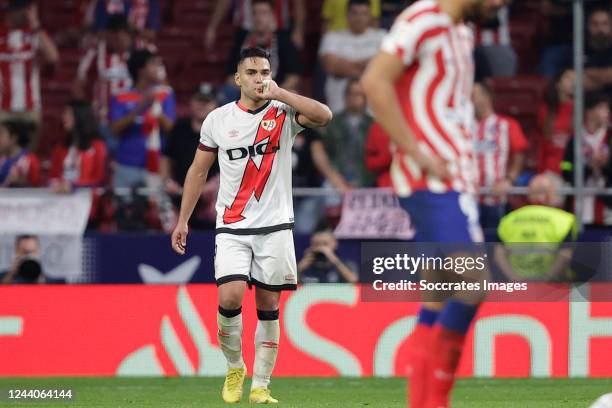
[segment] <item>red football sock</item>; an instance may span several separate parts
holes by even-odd
[[[410,408],[424,408],[427,395],[427,368],[429,364],[431,343],[433,331],[433,327],[418,322],[409,340],[410,348],[410,354],[409,361],[407,365],[408,387],[408,399]]]
[[[451,391],[455,381],[455,374],[459,363],[463,348],[465,338],[465,334],[447,329],[437,324],[433,331],[431,349],[431,356],[428,368],[427,379],[428,379],[426,404],[421,405],[426,408],[448,408],[450,405],[450,399]]]

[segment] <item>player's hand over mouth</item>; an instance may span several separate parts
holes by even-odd
[[[263,99],[271,100],[273,99],[278,100],[280,95],[283,90],[279,87],[275,81],[271,79],[266,79],[268,80],[264,80],[261,88],[261,92],[257,91]]]

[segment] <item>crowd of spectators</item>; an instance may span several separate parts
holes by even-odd
[[[159,0],[95,0],[80,2],[74,13],[75,24],[48,33],[42,25],[36,0],[6,0],[3,9],[4,20],[0,32],[0,187],[49,187],[61,194],[79,187],[95,187],[91,225],[102,229],[131,228],[165,228],[177,208],[185,175],[198,142],[200,124],[213,109],[238,97],[233,74],[239,49],[256,45],[269,51],[275,80],[284,88],[307,94],[320,95],[335,113],[333,121],[319,132],[307,129],[295,138],[293,187],[333,187],[341,194],[327,197],[295,197],[296,228],[299,233],[312,233],[321,220],[337,220],[342,195],[353,188],[391,187],[390,169],[394,152],[385,133],[370,114],[358,80],[396,16],[411,0],[321,0],[317,10],[304,0],[218,0],[207,7],[208,24],[200,24],[192,53],[224,53],[225,79],[191,78],[195,83],[186,93],[170,74],[177,61],[159,45],[170,28],[181,29],[181,16],[164,17],[173,3]],[[494,229],[513,203],[508,197],[510,186],[527,184],[531,175],[546,172],[572,183],[573,177],[573,104],[575,75],[572,69],[571,9],[568,2],[549,0],[522,2],[509,1],[493,20],[475,27],[477,84],[474,88],[476,159],[480,172],[479,186],[488,190],[481,198],[481,222]],[[588,2],[585,36],[585,73],[586,107],[583,130],[586,185],[603,188],[612,184],[612,166],[609,155],[609,105],[612,94],[612,26],[609,1]],[[535,129],[523,130],[520,119],[496,110],[495,78],[514,77],[517,73],[541,76],[549,81],[549,90],[543,99],[529,101],[537,115]],[[40,83],[50,80],[43,70],[61,71],[64,53],[79,48],[80,60],[64,80],[71,90],[61,105],[61,128],[49,139],[54,145],[40,147],[45,99]],[[544,34],[539,44],[539,61],[527,70],[521,53],[515,48],[513,24],[521,24],[527,2],[533,6],[526,9],[543,17]],[[211,228],[214,223],[214,199],[218,185],[218,169],[213,169],[192,223],[195,228]],[[137,199],[118,199],[111,190],[148,188],[142,207],[142,220],[116,221]],[[593,197],[582,219],[587,223],[612,225],[612,202]],[[221,41],[230,9],[232,42]],[[310,41],[313,22],[319,24],[315,42]],[[311,54],[317,56],[311,65],[303,63]],[[159,204],[160,199],[174,203],[168,208]]]

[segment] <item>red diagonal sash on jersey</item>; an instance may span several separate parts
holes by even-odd
[[[280,137],[286,115],[286,111],[277,117],[278,108],[271,108],[264,116],[258,128],[254,144],[255,145],[269,138],[269,140],[259,168],[258,169],[252,157],[249,157],[241,183],[237,194],[231,206],[225,208],[223,219],[224,224],[231,224],[245,219],[242,213],[254,192],[256,198],[259,202],[271,172],[274,159],[277,152],[280,146]],[[271,122],[276,124],[269,130],[265,129],[271,127]]]

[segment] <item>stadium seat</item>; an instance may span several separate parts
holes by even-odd
[[[176,0],[174,3],[172,20],[175,25],[184,26],[188,25],[192,23],[199,25],[199,27],[204,27],[206,22],[208,22],[214,9],[215,1],[205,0]]]

